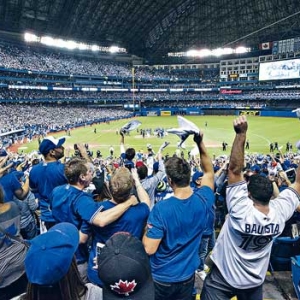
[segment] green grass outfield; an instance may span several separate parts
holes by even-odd
[[[285,152],[286,143],[289,141],[293,144],[293,151],[296,152],[295,144],[300,138],[300,121],[296,118],[282,118],[251,116],[248,119],[249,126],[248,131],[248,137],[250,144],[250,153],[269,153],[269,142],[278,142],[279,146],[283,146],[282,151]],[[71,137],[68,137],[65,144],[66,148],[70,148],[72,153],[74,143],[88,143],[95,156],[97,150],[100,149],[104,157],[108,156],[111,144],[115,149],[115,155],[119,155],[120,150],[119,146],[120,140],[120,136],[115,132],[122,127],[128,120],[121,121],[112,122],[109,124],[101,124],[79,128],[71,131]],[[233,125],[234,116],[186,116],[187,119],[195,123],[204,133],[204,140],[210,154],[219,155],[223,153],[221,145],[224,140],[230,145],[225,153],[229,155],[234,136]],[[176,135],[170,134],[162,139],[156,137],[142,138],[136,131],[132,131],[130,136],[125,136],[125,147],[133,147],[137,150],[142,150],[146,153],[146,144],[150,143],[156,152],[165,139],[171,143],[165,150],[164,153],[174,154],[179,139]],[[143,124],[138,128],[150,128],[154,129],[158,127],[171,128],[178,128],[177,117],[171,116],[169,117],[138,117],[134,119],[140,120]],[[25,152],[29,152],[38,148],[38,142],[36,140],[20,146]],[[195,145],[191,135],[185,143],[186,145],[186,153],[192,149]],[[52,134],[57,137],[65,136],[65,132]],[[205,121],[208,121],[208,126],[204,127]],[[97,134],[94,133],[94,128],[97,128]]]

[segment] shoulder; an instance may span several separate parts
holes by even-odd
[[[70,186],[69,184],[66,184],[58,186],[53,189],[53,194],[62,193],[60,192],[66,193],[64,192],[70,191]]]
[[[214,193],[212,189],[208,186],[201,186],[200,188],[196,188],[194,191],[195,194],[208,195],[214,195]]]
[[[105,200],[101,202],[98,202],[100,208],[101,205],[104,209],[104,210],[112,208],[116,206],[117,205],[112,202],[108,200]]]
[[[9,211],[9,214],[13,216],[15,215],[19,215],[20,213],[19,207],[18,206],[15,202],[11,201],[10,201],[8,202],[7,202],[2,205],[0,210],[0,214],[3,213],[8,213]]]
[[[129,210],[136,211],[142,211],[140,212],[144,211],[148,214],[149,214],[150,210],[149,206],[145,203],[139,203],[138,205],[132,206],[131,206]]]
[[[170,196],[169,198],[162,200],[158,202],[154,205],[152,211],[151,209],[151,213],[156,211],[160,211],[169,210],[170,207],[176,199],[174,196]]]

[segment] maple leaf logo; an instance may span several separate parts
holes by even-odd
[[[117,281],[114,285],[110,285],[111,289],[112,290],[117,293],[122,295],[129,296],[129,292],[130,293],[134,292],[134,288],[135,288],[137,284],[134,279],[132,282],[124,281],[120,279],[118,283]]]

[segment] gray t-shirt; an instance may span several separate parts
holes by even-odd
[[[83,295],[82,300],[103,300],[103,295],[102,288],[99,287],[91,283],[87,283],[86,285],[88,289],[88,290],[84,296]]]

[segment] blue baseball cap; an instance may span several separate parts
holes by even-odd
[[[39,147],[39,150],[41,154],[46,155],[52,150],[60,147],[64,144],[65,140],[65,138],[63,138],[57,139],[52,136],[49,136],[45,138],[44,139],[41,143]]]
[[[259,173],[261,169],[260,166],[256,165],[253,165],[250,169],[251,171]]]
[[[192,182],[196,183],[197,180],[201,177],[203,177],[204,173],[199,171],[197,171],[193,174],[192,178]]]
[[[79,244],[79,233],[77,228],[73,224],[64,222],[56,225],[51,228],[47,232],[36,237],[30,241],[30,245],[25,260],[25,269],[28,280],[31,283],[41,285],[51,285],[62,279],[67,273],[71,265],[75,253]]]
[[[3,157],[8,155],[6,150],[3,148],[1,148],[0,151],[0,157]]]
[[[220,169],[220,166],[217,166],[217,165],[213,167],[215,173],[216,172]]]

